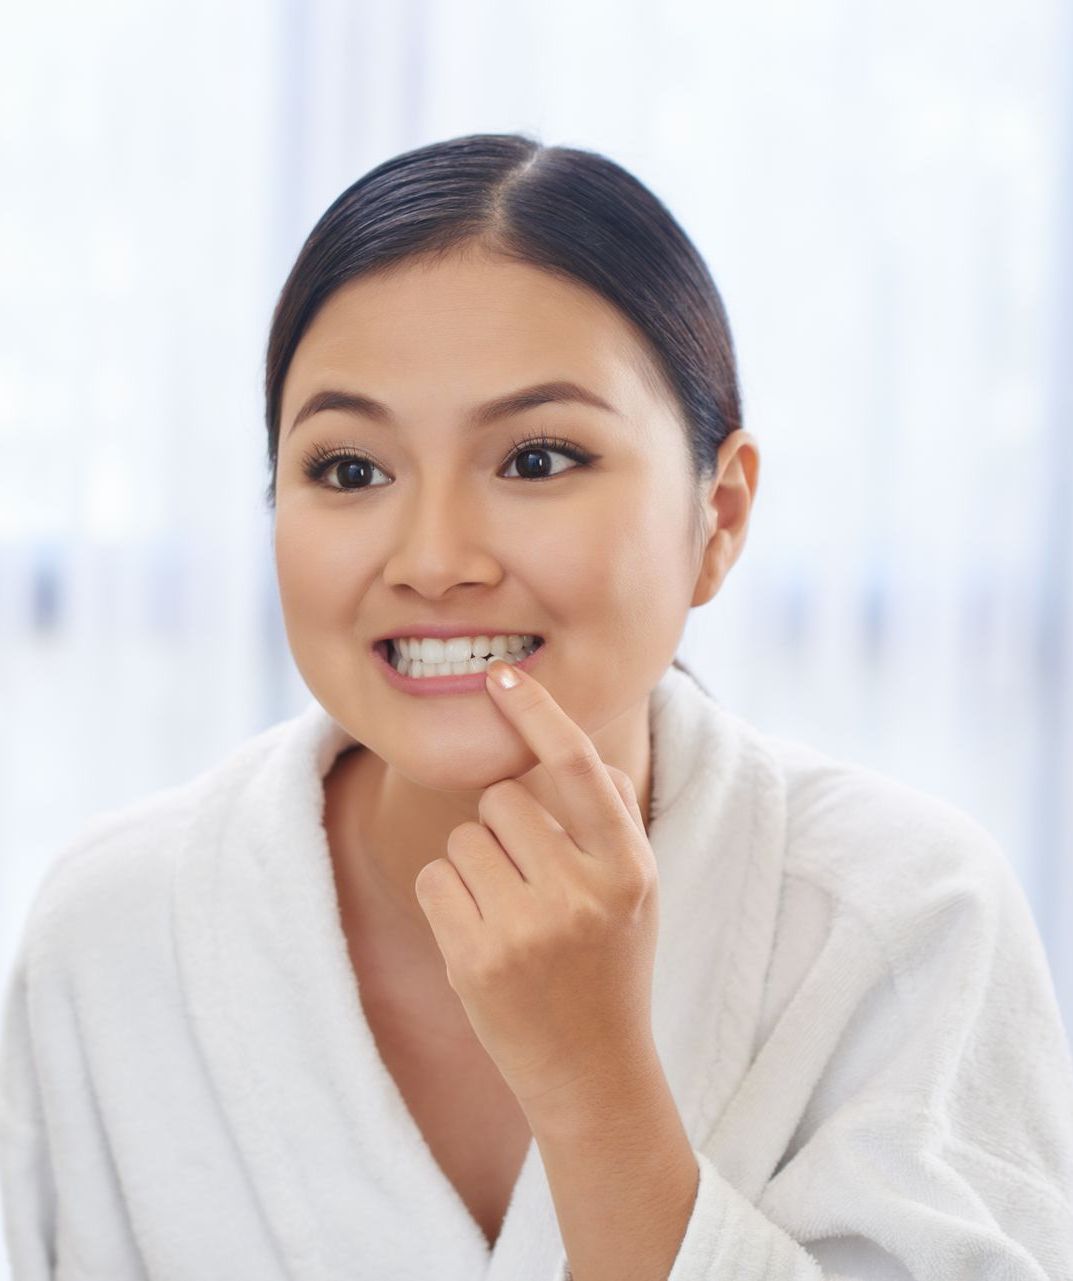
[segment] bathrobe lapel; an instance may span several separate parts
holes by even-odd
[[[339,1277],[437,1277],[445,1281],[548,1281],[560,1275],[564,1256],[551,1196],[535,1142],[530,1144],[494,1251],[432,1155],[378,1051],[362,1009],[339,917],[323,815],[323,780],[336,756],[356,741],[315,704],[255,739],[199,819],[177,864],[174,937],[192,1028],[285,1272],[299,1281]],[[652,695],[653,817],[649,834],[660,868],[661,925],[653,981],[653,1035],[692,1144],[716,1155],[718,1119],[752,1058],[765,974],[772,947],[783,853],[785,802],[783,777],[754,730],[704,694],[687,674],[669,666]]]

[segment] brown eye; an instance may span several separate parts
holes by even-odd
[[[378,471],[384,474],[377,464],[367,457],[344,450],[326,450],[319,445],[304,458],[304,471],[308,478],[338,492],[352,493],[365,488],[380,487],[362,483],[362,479],[370,473]],[[332,484],[323,478],[330,475],[340,483]]]
[[[523,474],[520,479],[548,479],[563,473],[549,471],[542,463],[533,461],[549,454],[557,453],[572,459],[582,467],[592,461],[592,456],[570,442],[557,438],[541,437],[515,444],[514,451],[508,461],[508,467],[512,462],[524,463],[522,470],[528,473],[530,467],[534,465],[537,475]],[[567,467],[566,471],[575,470]]]

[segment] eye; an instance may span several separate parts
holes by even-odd
[[[361,484],[329,484],[323,478],[329,472],[338,479],[340,475],[346,475],[351,483],[359,479],[362,475],[372,470],[385,474],[379,466],[368,457],[343,449],[330,450],[318,443],[303,459],[303,471],[308,478],[337,492],[352,493],[364,488],[379,487]]]
[[[542,454],[559,453],[572,459],[581,466],[586,466],[593,460],[593,456],[566,440],[544,436],[519,443],[515,442],[513,451],[508,460],[508,464],[524,459],[529,460]],[[544,475],[538,475],[534,479],[549,479],[561,473],[551,473]],[[531,479],[534,477],[524,476],[521,479]]]
[[[359,483],[363,475],[372,472],[386,473],[373,460],[366,456],[344,448],[328,449],[318,443],[303,459],[303,471],[308,478],[335,492],[354,493],[362,489],[382,486]],[[534,466],[533,460],[545,454],[559,453],[575,461],[580,467],[589,465],[595,457],[566,439],[543,436],[516,443],[504,466],[508,467],[516,462],[523,462],[523,472]],[[550,480],[563,473],[543,471],[543,474],[516,476],[507,479],[538,480]],[[329,474],[339,481],[346,477],[346,483],[330,484],[326,478]],[[538,473],[542,464],[535,463]]]

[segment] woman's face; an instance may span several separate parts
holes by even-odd
[[[674,656],[697,586],[700,553],[690,525],[695,498],[685,437],[628,321],[598,295],[531,266],[476,256],[432,265],[414,260],[392,274],[355,280],[328,298],[296,350],[283,387],[275,516],[275,552],[286,631],[296,664],[313,695],[347,732],[416,784],[449,791],[479,789],[532,768],[537,761],[481,688],[462,694],[416,696],[391,686],[372,647],[383,635],[425,623],[480,621],[489,633],[538,634],[545,643],[532,672],[599,746],[642,704]],[[548,382],[573,382],[608,403],[610,410],[575,401],[548,402],[477,426],[471,419],[481,405],[521,389]],[[336,408],[320,410],[291,428],[308,398],[327,389],[368,397],[386,407],[385,420]],[[586,464],[550,448],[542,461],[515,447],[542,435],[561,438],[590,460]],[[318,479],[307,474],[315,451],[337,454]]]

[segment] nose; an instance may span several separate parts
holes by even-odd
[[[500,576],[499,564],[492,550],[492,533],[482,505],[469,495],[463,496],[456,482],[444,470],[437,481],[425,486],[415,485],[412,496],[391,514],[395,524],[389,534],[389,552],[384,569],[385,582],[390,586],[408,585],[425,597],[436,598],[458,583],[494,583]]]

